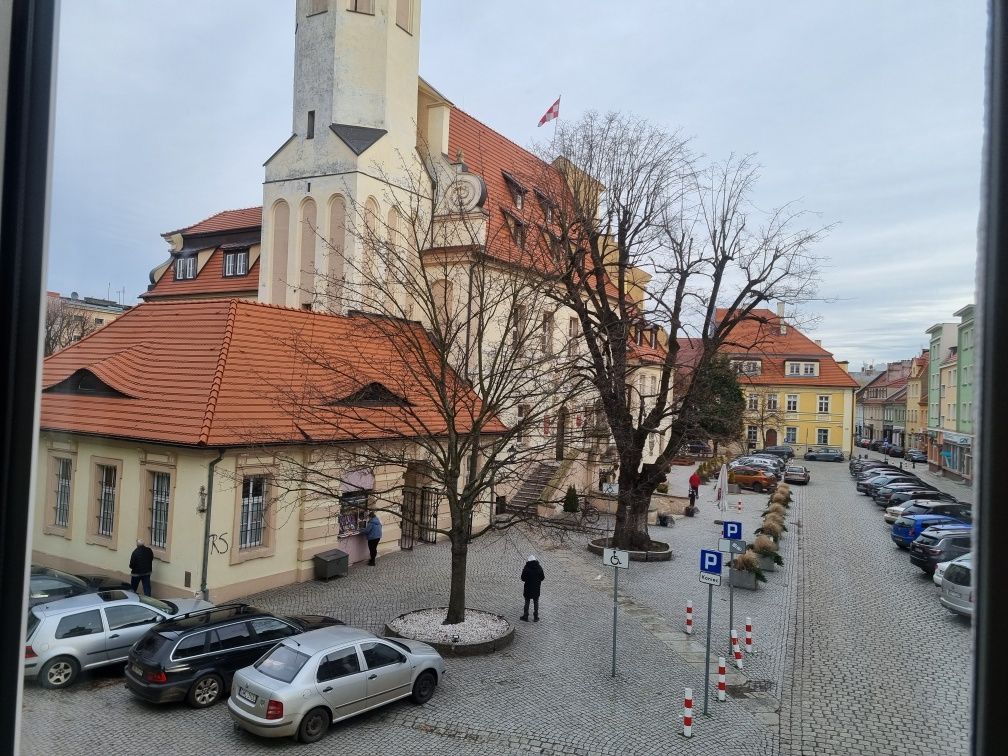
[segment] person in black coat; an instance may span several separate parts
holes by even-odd
[[[146,596],[151,596],[151,578],[154,554],[152,550],[146,546],[143,540],[137,540],[137,546],[131,555],[129,565],[131,572],[131,587],[136,592],[141,582]]]
[[[521,578],[524,584],[524,612],[520,620],[529,621],[528,613],[530,601],[533,602],[534,612],[534,621],[539,622],[539,614],[538,610],[541,584],[545,576],[541,565],[534,555],[530,555],[522,571]]]

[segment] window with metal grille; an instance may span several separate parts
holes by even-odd
[[[167,544],[170,491],[170,474],[166,472],[151,472],[151,512],[150,541],[149,545],[153,548],[165,548]]]
[[[70,458],[55,458],[55,464],[56,492],[54,512],[54,526],[59,527],[69,527],[72,462]]]
[[[98,464],[97,469],[98,497],[98,512],[97,516],[98,524],[97,531],[99,535],[109,537],[113,535],[114,528],[115,500],[117,477],[117,470],[115,466]]]
[[[265,497],[265,476],[261,475],[243,477],[241,515],[239,537],[239,549],[257,547],[263,544],[263,533],[265,525],[266,504]]]

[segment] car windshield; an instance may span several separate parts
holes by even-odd
[[[172,615],[177,613],[178,609],[177,605],[167,601],[155,599],[147,596],[138,595],[138,598],[141,603],[159,610],[164,613]]]
[[[258,671],[272,678],[288,683],[292,681],[310,657],[282,643],[275,646],[253,665]]]

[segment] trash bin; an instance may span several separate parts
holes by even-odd
[[[326,580],[338,576],[346,576],[348,572],[349,557],[348,553],[339,549],[332,550],[316,554],[313,558],[315,577],[318,580]]]

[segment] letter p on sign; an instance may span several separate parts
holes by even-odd
[[[722,566],[722,557],[721,553],[715,550],[709,550],[703,549],[700,554],[700,568],[702,572],[721,574]]]

